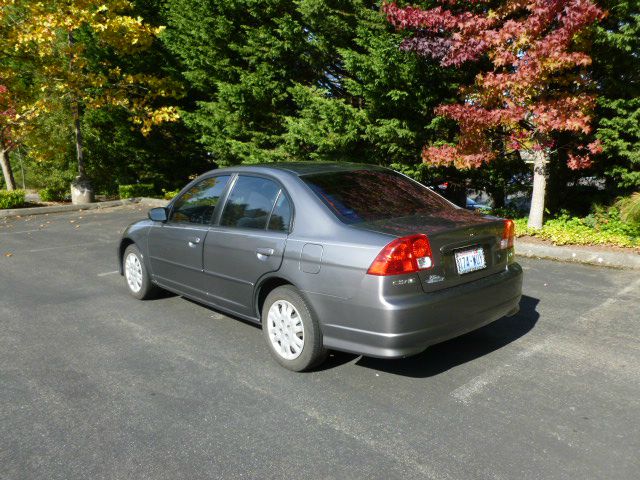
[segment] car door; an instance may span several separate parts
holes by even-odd
[[[160,284],[182,293],[201,298],[206,298],[206,292],[202,261],[203,247],[218,203],[230,179],[230,174],[205,178],[189,188],[173,203],[168,214],[168,220],[164,223],[156,222],[150,230],[148,238],[148,248],[152,277]]]
[[[289,197],[277,181],[264,177],[239,174],[235,180],[217,224],[211,228],[206,238],[204,248],[204,272],[208,279],[208,292],[213,302],[221,306],[242,314],[253,316],[252,306],[254,287],[259,278],[265,274],[279,269],[282,261],[284,250],[292,219],[292,207]]]

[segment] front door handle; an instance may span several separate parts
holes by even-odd
[[[257,257],[262,260],[267,259],[265,258],[274,254],[274,249],[272,248],[257,248],[256,251]]]
[[[188,239],[188,243],[189,247],[194,248],[200,243],[201,239],[198,237],[191,237]]]

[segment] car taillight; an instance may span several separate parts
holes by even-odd
[[[367,273],[371,275],[386,276],[412,273],[433,267],[432,254],[429,241],[426,235],[418,234],[396,239],[387,245],[378,255],[371,265]]]
[[[513,220],[506,219],[508,220],[504,220],[504,225],[502,238],[500,244],[500,249],[505,249],[510,248],[514,246],[515,230],[515,225]]]

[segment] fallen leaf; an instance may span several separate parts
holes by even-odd
[[[3,255],[6,257],[12,257],[13,255],[14,254],[8,252]]]

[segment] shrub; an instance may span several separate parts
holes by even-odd
[[[153,184],[132,184],[128,185],[119,185],[119,195],[121,199],[140,197],[149,197],[155,195],[155,189]]]
[[[64,189],[57,188],[51,187],[46,187],[38,191],[41,201],[47,202],[60,201],[64,200],[68,192]]]
[[[25,192],[21,190],[17,190],[13,191],[0,191],[0,209],[8,209],[15,208],[19,207],[23,205],[25,201]]]
[[[180,189],[172,190],[169,191],[165,189],[162,189],[163,194],[163,198],[166,200],[172,200],[180,191]]]
[[[640,224],[640,192],[636,192],[631,195],[618,200],[615,205],[620,210],[620,217],[624,222],[631,223]]]
[[[491,215],[504,218],[515,219],[521,218],[527,215],[522,211],[512,207],[493,207],[487,212]]]
[[[517,236],[529,235],[552,241],[556,245],[614,245],[622,247],[635,247],[640,246],[640,224],[633,225],[623,222],[620,218],[619,210],[613,207],[608,209],[597,208],[594,213],[582,218],[569,216],[565,211],[555,218],[545,221],[542,229],[537,230],[527,228],[527,218],[515,219]]]

